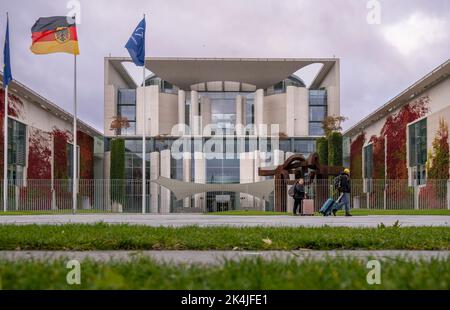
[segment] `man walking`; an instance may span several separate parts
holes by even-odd
[[[343,205],[345,209],[345,216],[352,216],[350,213],[350,195],[351,191],[350,176],[350,169],[346,168],[343,173],[342,172],[339,176],[337,188],[339,192],[340,195],[342,195],[341,201],[338,203],[338,207],[332,210],[334,216],[336,216],[337,211],[342,209]]]

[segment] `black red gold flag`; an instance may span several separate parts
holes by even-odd
[[[32,41],[31,50],[34,54],[67,53],[77,55],[79,54],[77,31],[75,21],[71,22],[71,19],[66,16],[56,16],[52,17],[43,17],[38,19],[31,29],[32,33]]]

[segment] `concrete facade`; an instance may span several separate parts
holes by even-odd
[[[314,141],[317,137],[310,134],[310,91],[323,90],[327,92],[326,115],[332,115],[340,111],[339,59],[232,59],[222,60],[218,59],[148,58],[146,62],[147,69],[153,73],[146,80],[145,94],[146,116],[142,118],[143,104],[143,88],[136,86],[123,66],[122,62],[130,62],[129,58],[106,57],[105,62],[105,120],[117,116],[118,89],[136,89],[136,131],[120,137],[129,140],[141,140],[144,118],[147,126],[146,135],[151,142],[150,153],[151,181],[161,176],[196,183],[207,183],[217,179],[226,182],[252,183],[265,179],[258,176],[258,168],[281,164],[286,154],[294,152],[294,142],[302,141],[311,146],[304,150],[297,147],[297,151],[308,156],[314,149]],[[233,141],[250,134],[249,139],[270,138],[272,149],[266,149],[261,139],[257,144],[250,140],[247,144],[258,145],[256,149],[242,148],[236,151],[236,159],[223,159],[223,169],[205,156],[205,150],[190,148],[179,164],[174,162],[170,147],[178,138],[190,139],[197,138],[204,144],[210,140],[216,126],[222,122],[226,123],[228,130],[235,128],[234,132],[223,137]],[[225,207],[232,205],[238,208],[265,210],[271,201],[264,201],[245,193],[225,193],[216,199],[235,199],[233,204],[224,203]],[[151,212],[177,212],[168,190],[151,184]],[[210,206],[212,200],[211,193],[196,194],[177,205],[187,209],[204,209]],[[314,63],[323,64],[312,84],[307,86],[294,73],[300,69]],[[105,135],[107,139],[114,135],[105,124]],[[275,141],[283,135],[285,144],[283,148]],[[253,126],[257,129],[256,134],[244,126]],[[269,161],[260,157],[266,155],[273,159]],[[187,125],[189,132],[183,131],[183,125]],[[168,145],[162,149],[159,145]]]

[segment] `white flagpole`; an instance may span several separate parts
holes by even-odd
[[[3,168],[4,166],[3,187],[3,191],[4,195],[3,200],[3,206],[4,212],[7,212],[8,198],[8,158],[7,160],[8,154],[8,90],[9,86],[7,84],[5,88],[4,111],[4,154],[3,158],[4,162]]]
[[[146,122],[147,122],[146,115],[146,105],[145,94],[146,90],[145,85],[145,56],[144,54],[143,76],[143,85],[142,83],[143,91],[143,125],[142,148],[142,178],[143,182],[142,187],[142,214],[146,214],[146,133],[147,129]],[[144,15],[144,20],[145,18],[145,13]]]
[[[77,153],[77,57],[78,56],[74,55],[74,107],[73,118],[74,116],[73,123],[73,177],[72,175],[73,184],[72,188],[73,192],[73,214],[76,214],[77,205],[77,162],[78,158]]]

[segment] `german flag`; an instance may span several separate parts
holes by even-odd
[[[35,54],[64,53],[67,53],[77,55],[79,54],[78,40],[75,22],[70,23],[70,18],[63,16],[55,16],[53,17],[45,17],[39,18],[31,29],[32,35],[32,40],[31,51]]]

